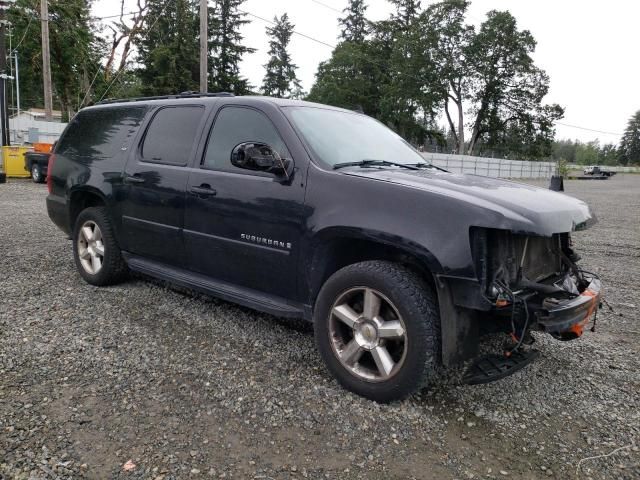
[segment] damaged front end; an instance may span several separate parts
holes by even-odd
[[[530,339],[529,331],[534,330],[543,331],[561,340],[571,340],[581,336],[586,325],[595,314],[600,304],[602,293],[600,280],[597,275],[579,268],[576,264],[579,258],[572,248],[570,233],[562,233],[547,237],[520,234],[494,229],[475,228],[470,232],[476,270],[484,297],[492,306],[484,317],[490,322],[483,322],[486,331],[496,330],[509,332],[514,342],[513,352]]]

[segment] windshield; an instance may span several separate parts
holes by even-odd
[[[336,165],[367,160],[377,160],[396,163],[409,164],[426,163],[423,157],[403,139],[391,130],[372,118],[361,114],[314,107],[286,107],[284,110],[317,158],[324,163],[332,167]]]

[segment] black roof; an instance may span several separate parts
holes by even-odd
[[[286,99],[256,95],[241,96],[237,97],[231,93],[227,92],[206,93],[196,92],[183,92],[179,94],[175,94],[159,96],[140,97],[119,99],[109,99],[96,103],[95,107],[115,104],[141,102],[149,102],[166,100],[175,101],[193,99],[201,99],[205,100],[209,98],[213,99],[221,97],[232,98],[236,98],[240,101],[251,100],[249,101],[268,102],[280,106],[312,106],[338,110],[350,111],[342,108],[300,100]]]
[[[227,92],[218,92],[212,93],[194,92],[188,91],[190,92],[183,92],[179,94],[166,95],[162,96],[136,97],[120,99],[109,99],[98,102],[94,105],[100,105],[116,103],[133,102],[153,100],[175,99],[190,98],[217,97],[233,97],[234,94]]]

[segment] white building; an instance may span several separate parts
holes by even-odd
[[[28,110],[21,111],[19,115],[14,115],[9,119],[10,133],[10,138],[12,145],[29,145],[37,142],[52,143],[58,139],[67,124],[61,122],[62,113],[58,110],[53,110],[53,121],[49,122],[45,120],[45,113],[44,109],[32,108]]]

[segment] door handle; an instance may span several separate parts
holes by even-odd
[[[123,178],[124,183],[134,184],[138,184],[145,183],[146,180],[137,174],[131,175],[127,175],[125,174]]]
[[[207,184],[203,184],[199,186],[194,186],[190,187],[190,191],[195,194],[199,196],[214,196],[218,193],[217,192],[216,190],[210,187],[211,186]]]

